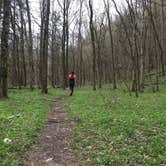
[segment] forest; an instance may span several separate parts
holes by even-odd
[[[148,165],[166,165],[166,108],[165,104],[166,98],[166,49],[165,45],[166,39],[166,0],[161,0],[0,0],[0,165],[4,166],[31,165],[39,166],[44,165],[74,166],[83,165],[91,166],[104,165],[108,166],[133,165],[139,166]],[[69,81],[71,72],[75,73],[73,78],[75,87],[72,97],[68,97],[71,89]]]

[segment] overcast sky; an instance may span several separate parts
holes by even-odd
[[[35,22],[38,22],[40,25],[40,16],[39,1],[41,0],[29,0],[31,8],[31,11],[34,17],[33,19],[33,21],[35,17],[36,18],[35,20],[37,21],[33,22],[33,27],[34,31],[38,31],[39,27],[38,26]],[[102,12],[103,12],[104,7],[103,0],[93,0],[95,12],[96,10],[98,14]],[[115,0],[117,4],[119,7],[120,8],[125,4],[125,0]],[[77,0],[73,0],[74,2],[72,6],[72,9],[73,11],[78,9],[78,6],[75,4],[78,4],[79,1]],[[57,0],[52,0],[51,1],[51,5],[53,1],[54,1],[54,5],[57,11],[60,10],[60,9],[57,3]],[[111,13],[112,15],[117,14],[114,8],[114,5],[111,3]],[[61,2],[63,2],[63,0],[58,0]],[[52,4],[51,7],[52,9]],[[84,0],[86,1],[88,0]],[[111,2],[111,0],[109,1]]]

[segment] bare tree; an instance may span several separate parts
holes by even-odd
[[[111,54],[112,58],[112,65],[113,79],[113,89],[116,89],[117,87],[116,78],[115,63],[115,57],[114,48],[113,35],[111,22],[110,13],[110,8],[109,1],[107,0],[107,2],[104,0],[105,9],[107,16],[108,24],[110,39],[111,48],[111,52],[112,56]]]
[[[105,43],[106,33],[106,29],[104,23],[105,14],[102,14],[98,24],[100,25],[97,26],[96,24],[95,30],[96,46],[97,46],[96,51],[97,49],[96,53],[97,51],[97,60],[98,74],[99,88],[102,88],[103,80],[103,59],[104,55]]]
[[[82,46],[83,48],[82,41],[82,31],[81,33],[82,29],[82,19],[83,11],[82,13],[83,7],[83,0],[80,0],[79,3],[80,3],[79,10],[79,20],[78,35],[78,47],[79,61],[80,68],[79,69],[79,85],[82,86],[83,80],[83,59]]]
[[[27,74],[26,69],[25,54],[25,44],[24,29],[25,27],[24,26],[25,22],[23,13],[24,11],[24,6],[22,0],[18,0],[20,15],[21,26],[20,31],[20,52],[22,59],[22,66],[21,64],[22,68],[22,72],[21,76],[22,74],[22,79],[24,87],[26,87],[27,83]]]
[[[93,54],[93,90],[96,90],[96,53],[95,38],[94,30],[93,19],[93,1],[91,0],[89,0],[89,4],[90,14],[90,22],[89,23],[91,35],[91,39]]]
[[[9,48],[8,44],[9,34],[10,15],[10,7],[11,1],[9,0],[5,0],[3,6],[3,24],[1,38],[1,48],[0,65],[0,97],[5,97],[5,99],[8,95],[7,93],[8,91],[8,86],[7,82],[8,74],[8,62]]]
[[[69,52],[68,54],[69,44],[69,9],[71,1],[72,0],[63,0],[63,4],[62,6],[58,0],[58,2],[61,7],[63,15],[63,19],[62,32],[62,66],[63,76],[63,80],[62,85],[63,89],[65,89],[67,85],[67,79],[66,79],[68,72],[68,56]]]
[[[48,41],[49,29],[48,31],[49,23],[50,7],[50,0],[43,0],[43,1],[42,5],[43,3],[42,9],[43,7],[42,12],[43,10],[42,17],[41,33],[42,39],[41,37],[42,42],[41,46],[40,50],[41,48],[40,54],[41,52],[41,60],[42,76],[41,74],[42,80],[41,84],[42,92],[43,93],[48,93],[47,85],[48,71]]]
[[[30,89],[33,90],[34,86],[34,69],[33,54],[33,42],[31,24],[31,18],[29,5],[29,1],[27,0],[26,1],[27,13],[28,19],[28,23],[29,27],[28,31],[29,29],[28,33],[29,31],[28,40],[29,38],[28,43],[28,48],[29,60],[30,76]]]
[[[59,61],[59,56],[58,58],[59,53],[58,38],[57,31],[58,33],[58,27],[57,27],[58,25],[57,24],[60,18],[60,16],[58,16],[58,14],[54,11],[53,11],[51,20],[52,24],[51,31],[52,31],[51,36],[51,77],[52,87],[55,88],[55,83],[56,85],[58,81],[57,77],[59,74],[58,70],[56,69],[58,69],[58,65],[61,65],[57,62]]]

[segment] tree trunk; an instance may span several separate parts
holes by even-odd
[[[92,0],[89,0],[89,4],[90,14],[90,23],[89,23],[91,35],[92,50],[93,52],[93,90],[96,90],[96,53],[95,38],[94,32],[93,19],[93,9],[92,2],[93,4]]]
[[[44,27],[43,30],[43,47],[41,48],[42,50],[42,93],[43,93],[47,94],[48,92],[47,86],[48,70],[48,35],[49,31],[48,29],[49,25],[49,21],[50,7],[50,0],[44,0],[44,4],[43,8],[45,8],[44,11],[42,20],[43,19],[44,19],[43,26]]]
[[[21,0],[19,0],[20,15],[21,19],[21,24],[20,37],[20,41],[21,39],[20,44],[20,50],[22,62],[21,67],[22,65],[22,70],[23,70],[21,75],[22,75],[23,86],[26,87],[27,82],[26,77],[27,77],[26,70],[25,55],[25,51],[24,47],[25,43],[24,38],[24,24],[23,9],[23,4]]]
[[[69,73],[68,74],[69,70],[68,72],[69,68],[69,64],[68,66],[69,58],[69,19],[68,21],[69,17],[68,19],[69,15],[69,0],[66,0],[67,4],[66,5],[66,21],[65,26],[66,24],[65,30],[66,32],[65,36],[66,34],[66,49],[65,53],[66,53],[65,55],[66,59],[65,57],[66,62],[65,60],[66,67],[65,76],[66,78],[67,76]],[[66,86],[67,88],[68,83],[67,82],[67,78],[65,81]]]
[[[110,15],[110,10],[109,1],[107,0],[107,5],[105,1],[106,0],[104,0],[105,8],[107,16],[108,24],[110,39],[111,48],[112,60],[112,65],[113,79],[113,89],[117,89],[116,77],[115,64],[115,59],[114,48],[113,43],[114,45],[112,30],[111,22]]]
[[[7,95],[8,89],[7,83],[8,73],[8,60],[9,50],[8,46],[9,32],[10,16],[10,5],[11,1],[9,0],[5,0],[4,3],[4,7],[3,11],[4,11],[2,27],[1,42],[1,48],[0,65],[0,97],[4,97],[4,98],[8,97],[8,93]]]
[[[66,54],[65,45],[66,41],[65,43],[66,39],[66,0],[64,0],[63,3],[63,25],[62,40],[62,74],[63,72],[62,76],[63,74],[62,86],[65,91],[66,85]]]
[[[17,55],[16,50],[17,52],[16,46],[17,48],[16,43],[16,0],[14,0],[13,3],[14,3],[13,14],[12,16],[12,10],[11,13],[11,21],[13,33],[12,34],[12,68],[11,72],[12,78],[12,86],[16,87],[18,85],[18,81],[17,77],[18,79],[17,66]]]
[[[34,76],[34,69],[33,54],[33,41],[32,34],[31,19],[29,4],[29,1],[27,0],[26,1],[27,12],[28,20],[29,31],[28,46],[29,61],[30,75],[30,89],[33,90],[34,88],[34,81],[35,83]]]

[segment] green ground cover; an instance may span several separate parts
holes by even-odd
[[[87,165],[89,166],[94,165],[117,166],[127,166],[131,165],[133,166],[137,165],[162,166],[166,165],[166,90],[162,90],[162,92],[155,93],[147,92],[141,94],[139,98],[132,97],[122,90],[111,91],[107,89],[94,92],[89,90],[84,89],[76,92],[74,96],[67,101],[66,106],[69,110],[69,116],[74,122],[74,131],[73,135],[74,141],[74,146],[76,149],[76,153],[80,159],[80,161],[84,161],[83,165]]]
[[[108,89],[99,90],[95,92],[85,88],[81,90],[77,90],[73,97],[69,98],[66,102],[66,108],[69,109],[69,117],[75,122],[73,136],[76,153],[82,165],[92,166],[95,165],[115,166],[136,165],[147,165],[162,166],[166,165],[166,92],[165,87],[160,87],[162,88],[161,92],[153,93],[151,88],[146,92],[142,94],[137,98],[128,94],[123,88],[115,91]],[[26,90],[11,90],[9,94],[10,98],[9,99],[0,101],[0,166],[15,166],[20,165],[24,152],[36,141],[37,135],[44,126],[45,125],[47,112],[53,99],[62,95],[63,92],[59,90],[50,90],[48,95],[43,95],[37,90],[33,92]]]
[[[62,91],[58,90],[49,90],[49,95],[42,95],[39,90],[35,90],[33,93],[28,90],[11,90],[9,93],[9,99],[3,100],[0,101],[0,166],[15,166],[20,165],[20,161],[22,160],[23,155],[27,148],[31,146],[35,141],[37,135],[44,126],[46,119],[46,115],[51,105],[53,99],[62,95]]]

